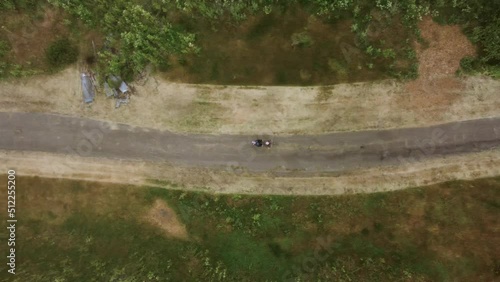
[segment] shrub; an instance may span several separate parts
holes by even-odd
[[[292,34],[291,38],[292,42],[292,46],[308,47],[312,45],[313,43],[313,41],[310,35],[306,32],[299,32],[301,33],[296,33]]]
[[[482,51],[481,58],[482,62],[496,65],[500,60],[500,16],[490,22],[484,26],[480,26],[475,28],[473,32],[473,41],[480,43]]]
[[[3,40],[0,40],[0,58],[4,58],[10,50],[10,46],[8,42]]]
[[[15,8],[15,3],[11,0],[7,0],[0,2],[0,11],[7,10],[14,10]]]
[[[470,57],[469,56],[462,58],[460,62],[460,65],[463,71],[467,72],[471,72],[473,70],[477,67],[477,61],[474,57]]]
[[[76,62],[78,55],[78,51],[77,47],[72,44],[67,38],[63,38],[56,41],[51,44],[46,51],[46,57],[48,62],[51,67],[62,67],[72,63]]]
[[[337,60],[336,60],[332,58],[328,59],[328,65],[330,68],[330,70],[334,72],[340,80],[346,80],[348,77],[348,70],[346,66]]]

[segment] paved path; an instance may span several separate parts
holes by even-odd
[[[306,172],[329,172],[344,171],[364,167],[370,167],[416,161],[426,158],[442,157],[447,155],[480,151],[498,147],[500,143],[500,118],[490,118],[438,125],[433,127],[338,133],[324,135],[273,137],[275,145],[272,149],[256,148],[250,145],[250,141],[258,136],[206,135],[187,135],[79,118],[58,115],[31,113],[0,113],[0,149],[7,150],[51,152],[79,155],[83,157],[96,157],[164,161],[177,165],[194,166],[229,166],[244,167],[251,171],[262,171],[273,170],[277,172],[283,172],[291,170]]]

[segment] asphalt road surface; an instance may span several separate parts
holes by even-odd
[[[170,132],[59,115],[32,113],[0,113],[0,150],[33,151],[69,154],[84,157],[100,157],[116,159],[127,159],[168,162],[174,165],[214,167],[242,167],[255,172],[271,170],[277,172],[299,171],[304,172],[336,172],[369,167],[416,162],[424,159],[445,157],[449,155],[482,151],[497,148],[500,144],[500,118],[489,118],[444,124],[430,127],[338,133],[306,136],[263,136],[178,134]],[[274,146],[270,149],[253,147],[250,142],[258,137],[273,138]]]

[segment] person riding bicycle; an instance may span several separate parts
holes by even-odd
[[[261,139],[256,139],[258,140],[253,140],[252,143],[254,146],[259,147],[265,146],[266,147],[270,148],[272,143],[271,142],[270,140],[265,140],[265,141]]]
[[[254,140],[253,139],[252,144],[258,147],[262,147],[263,143],[263,140],[261,139],[256,139],[258,140]]]

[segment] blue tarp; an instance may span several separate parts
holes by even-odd
[[[85,103],[89,103],[93,102],[95,95],[95,94],[92,82],[90,76],[86,75],[87,74],[82,73],[81,77],[82,85],[82,89],[83,99]]]

